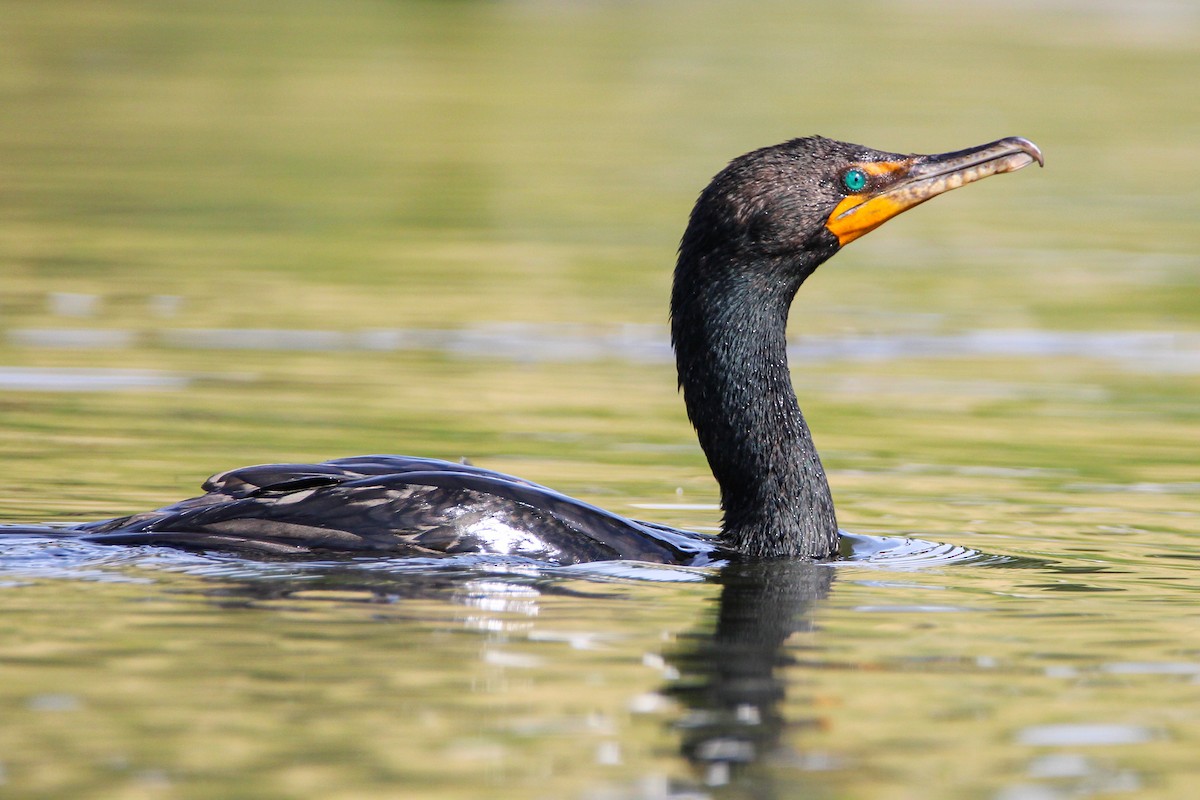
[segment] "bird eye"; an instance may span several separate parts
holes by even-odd
[[[860,169],[854,168],[846,172],[843,177],[843,183],[846,189],[850,191],[855,192],[862,190],[865,186],[867,181],[866,173]]]

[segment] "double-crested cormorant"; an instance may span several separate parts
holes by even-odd
[[[900,213],[939,194],[994,174],[1018,170],[1043,158],[1034,143],[1014,137],[942,155],[902,155],[811,136],[754,151],[733,160],[701,193],[680,244],[671,302],[671,328],[679,380],[689,416],[720,488],[724,518],[721,534],[710,537],[627,519],[520,479],[471,466],[429,459],[382,455],[339,459],[322,463],[251,466],[215,475],[204,484],[205,494],[152,512],[75,526],[68,532],[94,542],[274,553],[355,552],[406,555],[489,553],[523,556],[560,564],[621,559],[696,565],[731,556],[821,559],[837,553],[838,530],[828,482],[794,393],[787,364],[785,332],[791,301],[805,278],[843,246]]]

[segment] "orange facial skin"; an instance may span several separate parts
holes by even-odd
[[[852,166],[871,176],[863,190],[849,195],[839,202],[827,219],[826,228],[835,235],[843,246],[875,229],[891,218],[938,195],[995,174],[1017,171],[1032,163],[1044,164],[1040,150],[1031,141],[1018,137],[1010,137],[983,146],[941,155],[915,156],[896,161],[866,162]]]

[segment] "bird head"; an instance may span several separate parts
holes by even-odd
[[[1015,171],[1044,159],[1036,145],[1021,137],[1009,137],[968,149],[935,155],[897,154],[816,136],[796,139],[739,156],[717,175],[700,197],[682,247],[695,253],[736,251],[742,258],[773,260],[803,253],[813,257],[805,260],[810,270],[838,249],[883,224],[887,220],[938,195],[995,174]]]

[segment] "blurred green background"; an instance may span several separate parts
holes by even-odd
[[[842,330],[876,326],[879,312],[940,313],[952,324],[1107,328],[1196,326],[1195,282],[1197,151],[1200,141],[1195,14],[1189,5],[990,3],[853,2],[843,3],[310,3],[5,2],[0,37],[0,170],[4,320],[9,326],[40,321],[45,291],[95,292],[105,298],[102,325],[149,324],[139,298],[156,293],[187,297],[178,325],[271,327],[452,326],[479,320],[662,322],[673,249],[694,196],[715,171],[738,152],[816,132],[892,150],[935,153],[1017,133],[1038,141],[1048,156],[1047,172],[992,183],[912,215],[844,254],[803,304],[811,327]],[[876,312],[864,320],[844,305]]]
[[[804,287],[793,313],[793,334],[951,334],[979,329],[1196,331],[1200,326],[1197,259],[1200,116],[1196,11],[1188,4],[981,3],[861,2],[836,3],[370,2],[130,2],[0,3],[0,357],[8,366],[150,368],[188,377],[187,391],[134,390],[110,395],[13,391],[0,395],[0,448],[12,515],[113,513],[192,489],[199,475],[239,463],[384,451],[534,462],[532,476],[578,491],[686,486],[712,495],[713,486],[678,405],[669,364],[524,363],[423,352],[298,352],[174,347],[166,334],[179,329],[454,329],[498,322],[663,325],[675,246],[695,195],[728,158],[752,148],[812,132],[904,152],[943,152],[1017,133],[1037,141],[1048,166],[988,182],[911,213],[848,249]],[[1007,420],[1029,417],[1028,391],[1019,386],[957,426],[929,404],[979,411],[979,398],[954,399],[954,380],[982,377],[973,363],[918,364],[912,374],[951,382],[898,400],[891,374],[910,369],[900,362],[801,367],[796,381],[833,470],[883,456],[885,468],[909,461],[1047,462],[1111,473],[1123,459],[1077,458],[1094,424],[1071,439],[1069,454],[1034,457]],[[988,376],[1094,382],[1097,363],[1010,362],[989,363]],[[1102,395],[1163,390],[1174,414],[1195,380],[1104,372]],[[25,332],[48,329],[85,335],[66,346],[33,346]],[[124,336],[117,347],[90,337],[106,330]],[[869,379],[849,392],[838,371]],[[990,434],[978,417],[1001,416]]]
[[[669,364],[516,363],[422,352],[297,352],[173,347],[165,334],[178,329],[454,329],[496,322],[663,325],[675,246],[696,193],[731,156],[755,147],[814,132],[897,151],[939,152],[1015,134],[1035,139],[1047,154],[1047,168],[987,182],[909,214],[843,252],[803,289],[793,314],[793,334],[948,334],[979,329],[1196,331],[1200,326],[1198,39],[1191,5],[883,2],[813,3],[131,2],[3,2],[0,12],[0,357],[9,366],[151,368],[188,376],[189,390],[90,395],[16,391],[0,394],[0,447],[14,514],[109,512],[191,489],[199,475],[239,463],[386,450],[452,457],[582,459],[580,482],[562,462],[532,467],[537,479],[568,478],[567,489],[604,488],[595,461],[610,461],[628,481],[713,490],[678,404]],[[1110,472],[1124,459],[1030,454],[1012,427],[984,433],[978,419],[952,425],[931,403],[976,409],[979,400],[954,401],[952,388],[918,391],[909,404],[931,424],[904,421],[889,373],[906,371],[904,362],[797,369],[802,396],[834,471],[862,455],[922,463],[946,459],[1025,464],[1032,460]],[[1174,413],[1195,380],[1105,373],[1102,395],[1162,390]],[[1007,365],[1018,382],[1049,375],[1091,381],[1097,365],[1057,360]],[[33,347],[23,331],[83,331],[82,346]],[[921,379],[981,378],[976,364],[917,365]],[[1028,392],[1019,388],[989,406],[1006,419],[1029,417]],[[885,379],[847,393],[832,378],[840,370]],[[123,334],[122,347],[86,338],[101,330]],[[1071,443],[1106,444],[1089,425]],[[638,476],[641,460],[664,471]]]

